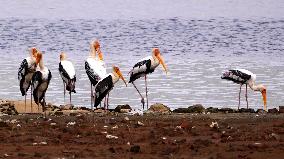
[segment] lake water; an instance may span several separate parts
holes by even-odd
[[[28,55],[27,48],[35,46],[44,52],[44,63],[51,70],[53,77],[46,95],[47,102],[58,104],[63,104],[63,84],[58,72],[59,52],[66,51],[69,60],[74,63],[77,75],[77,93],[73,95],[73,104],[78,105],[90,106],[90,83],[85,72],[84,63],[89,54],[89,43],[96,38],[100,40],[105,61],[110,72],[112,65],[119,65],[126,79],[130,79],[127,74],[136,62],[140,59],[151,54],[151,48],[159,47],[170,72],[167,76],[160,65],[153,74],[148,76],[149,98],[150,104],[158,102],[164,103],[173,109],[179,107],[186,107],[190,105],[200,103],[207,107],[211,106],[224,107],[236,107],[238,103],[238,85],[220,79],[222,72],[227,69],[238,68],[248,69],[257,75],[256,83],[261,83],[267,86],[268,107],[276,107],[284,103],[284,44],[284,3],[280,0],[258,0],[250,1],[238,0],[234,1],[226,0],[200,0],[187,1],[159,0],[153,2],[149,0],[125,1],[116,0],[86,1],[65,0],[57,1],[17,0],[13,1],[3,0],[0,9],[0,98],[23,99],[20,93],[17,78],[17,71],[21,61]],[[120,80],[110,94],[110,108],[114,108],[118,104],[123,104],[127,103],[136,108],[140,108],[141,104],[138,94],[132,85],[126,87]],[[256,109],[263,107],[261,93],[249,90],[248,93],[250,106]],[[140,78],[136,83],[140,90],[145,93],[144,78]],[[243,93],[241,105],[246,106]]]

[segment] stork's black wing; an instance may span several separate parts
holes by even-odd
[[[114,85],[113,84],[112,80],[112,76],[110,75],[108,76],[103,79],[99,81],[95,87],[95,95],[94,93],[95,102],[94,106],[97,107],[105,96],[110,92]]]
[[[151,73],[155,70],[151,69],[151,60],[149,59],[146,60],[144,60],[139,62],[135,64],[133,68],[130,72],[130,78],[129,83],[130,83],[141,77],[146,74]]]
[[[91,69],[89,64],[86,60],[85,63],[85,67],[86,73],[93,86],[95,86],[98,82],[100,80],[99,76],[98,76],[95,74],[93,69],[92,68]]]
[[[230,70],[228,71],[227,71],[223,74],[221,78],[224,79],[232,81],[239,84],[243,84],[248,81],[251,77],[251,75],[249,75],[239,70]]]

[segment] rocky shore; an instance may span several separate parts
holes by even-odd
[[[260,110],[256,111],[249,109],[243,109],[237,110],[226,108],[205,108],[201,105],[194,105],[187,108],[180,108],[172,111],[166,106],[162,104],[154,104],[145,112],[134,110],[128,105],[121,105],[112,110],[108,111],[101,109],[94,110],[94,113],[87,108],[81,107],[75,107],[71,105],[59,106],[48,104],[46,118],[42,113],[36,112],[37,108],[34,104],[33,113],[23,114],[22,102],[2,100],[0,106],[0,158],[139,158],[208,158],[212,159],[233,158],[237,158],[278,159],[284,157],[284,118],[283,107],[266,111]]]

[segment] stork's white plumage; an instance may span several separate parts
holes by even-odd
[[[20,83],[20,89],[22,96],[25,96],[25,113],[26,111],[26,98],[27,92],[31,84],[32,78],[36,70],[36,66],[37,66],[36,62],[36,58],[38,50],[34,47],[30,49],[30,56],[24,59],[21,64],[18,70],[18,79]],[[32,97],[32,87],[31,89],[31,99]],[[32,98],[31,100],[31,108],[32,106]],[[32,111],[32,108],[31,109]]]
[[[90,46],[90,55],[85,62],[85,69],[88,77],[91,83],[91,109],[93,106],[92,101],[93,103],[93,89],[92,87],[96,85],[97,84],[99,80],[103,79],[106,75],[106,66],[103,60],[103,55],[100,49],[100,45],[98,40],[94,41],[93,41]],[[96,54],[98,54],[98,57],[96,57]]]
[[[239,101],[238,110],[240,106],[240,98],[241,88],[244,83],[246,86],[246,93],[245,95],[247,103],[247,109],[248,107],[247,90],[247,85],[249,85],[249,86],[252,90],[261,92],[263,97],[264,107],[265,111],[267,109],[266,106],[266,88],[265,86],[261,84],[257,85],[255,84],[256,76],[256,75],[249,71],[245,69],[235,69],[231,70],[225,71],[221,77],[223,79],[229,80],[234,82],[235,83],[240,84],[239,99]]]
[[[46,67],[44,66],[43,62],[42,53],[38,53],[37,56],[37,60],[36,58],[37,63],[39,66],[37,69],[37,70],[33,76],[32,81],[32,85],[34,89],[33,94],[34,100],[35,102],[38,106],[38,111],[39,109],[39,104],[43,105],[42,106],[42,110],[45,111],[45,94],[48,87],[51,79],[52,77],[50,70]]]
[[[66,60],[66,54],[62,52],[60,55],[59,72],[63,81],[64,89],[64,103],[65,101],[65,88],[68,92],[69,90],[70,100],[70,105],[71,103],[71,92],[72,92],[76,93],[75,88],[76,76],[75,69],[71,61]]]
[[[134,83],[135,80],[141,77],[145,76],[146,95],[147,103],[147,110],[148,108],[148,97],[147,92],[148,94],[147,87],[147,74],[154,72],[155,69],[160,63],[167,74],[167,69],[163,59],[158,48],[154,48],[152,51],[152,56],[148,56],[142,59],[137,62],[129,73],[130,74],[130,78],[129,83],[132,83],[134,87],[135,87],[141,98],[141,102],[143,106],[143,110],[144,108],[144,98],[139,91]]]
[[[113,88],[115,83],[117,83],[119,80],[120,77],[124,82],[126,86],[127,86],[126,82],[121,72],[118,67],[114,66],[113,67],[113,72],[109,74],[108,74],[97,83],[95,87],[94,100],[95,102],[94,106],[96,107],[101,103],[102,99],[106,97]],[[108,108],[108,103],[105,106],[107,105]],[[107,108],[105,107],[105,109],[109,109]],[[108,102],[108,98],[107,101]]]

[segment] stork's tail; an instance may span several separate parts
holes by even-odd
[[[75,84],[76,80],[74,79],[70,79],[72,80],[69,80],[66,86],[66,89],[67,91],[76,93],[75,88]]]

